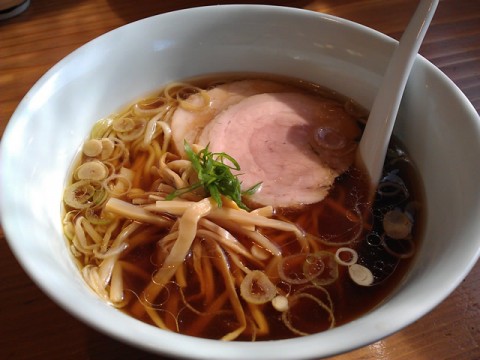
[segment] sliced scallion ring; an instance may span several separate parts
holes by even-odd
[[[349,266],[348,270],[351,278],[355,283],[361,286],[368,286],[372,285],[374,281],[374,277],[372,273],[369,269],[362,265],[358,264],[354,264]]]
[[[337,263],[341,265],[348,266],[355,264],[358,260],[358,253],[353,249],[346,247],[342,247],[338,248],[335,254],[335,259]],[[349,260],[345,261],[342,257],[342,253],[343,255],[345,253],[349,253]]]

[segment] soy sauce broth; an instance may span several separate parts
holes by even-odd
[[[258,306],[248,321],[258,323],[261,316],[265,319],[266,325],[255,330],[246,331],[234,340],[255,341],[282,339],[321,332],[349,322],[372,310],[387,299],[404,278],[415,255],[416,249],[420,246],[425,215],[422,183],[417,171],[406,149],[398,139],[393,138],[390,144],[380,186],[373,205],[367,203],[368,182],[365,175],[353,167],[337,178],[327,198],[318,203],[293,209],[277,209],[274,218],[294,223],[304,231],[314,237],[312,253],[325,252],[333,254],[340,248],[347,247],[359,254],[357,263],[369,269],[373,275],[373,284],[366,286],[357,285],[349,275],[348,266],[337,265],[338,276],[333,283],[317,286],[313,283],[287,284],[275,272],[275,263],[266,270],[272,275],[278,294],[290,297],[301,294],[286,316],[269,302]],[[235,329],[239,324],[225,297],[225,288],[220,271],[207,263],[217,256],[205,240],[206,255],[201,264],[207,268],[210,276],[207,280],[198,279],[194,263],[195,249],[190,249],[183,268],[184,276],[188,282],[188,287],[183,287],[175,277],[168,283],[153,304],[146,301],[142,292],[148,286],[163,260],[157,240],[163,238],[169,230],[151,227],[146,230],[153,240],[119,256],[119,260],[130,267],[121,273],[123,277],[124,299],[117,306],[126,313],[152,325],[158,325],[151,313],[155,313],[169,330],[193,336],[216,339]],[[357,118],[361,128],[368,115],[366,111],[341,95],[317,85],[295,79],[269,75],[249,74],[218,74],[185,81],[200,88],[208,88],[224,82],[253,78],[261,78],[295,86],[299,91],[328,98],[344,104],[348,112]],[[385,214],[393,210],[400,210],[411,218],[413,227],[408,239],[393,239],[385,235],[382,222]],[[283,257],[293,256],[303,250],[292,236],[275,230],[262,229],[262,233],[269,238],[281,248]],[[202,281],[215,284],[209,303],[198,295],[203,285]],[[234,279],[240,275],[239,268],[226,253]],[[241,243],[248,247],[252,245],[251,240],[239,234],[234,234]],[[79,261],[79,268],[87,267],[92,258],[88,256]],[[142,187],[148,191],[155,179],[142,180]],[[244,260],[246,266],[256,270],[258,264]],[[245,309],[252,308],[241,296],[240,301]],[[150,309],[150,314],[143,309],[138,311],[139,302]],[[255,311],[263,314],[256,319]],[[115,230],[113,237],[121,231]]]

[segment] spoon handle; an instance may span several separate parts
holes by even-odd
[[[357,164],[365,169],[369,175],[371,192],[373,194],[379,182],[387,149],[393,129],[399,106],[413,63],[438,4],[438,0],[421,0],[411,20],[403,34],[399,43],[395,50],[387,68],[380,87],[371,109],[369,117],[357,151]]]

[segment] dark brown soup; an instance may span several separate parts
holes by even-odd
[[[336,128],[335,117],[330,117],[315,128],[328,135],[328,144],[312,148],[322,166],[311,173],[325,174],[324,189],[309,189],[303,198],[315,200],[295,203],[295,195],[303,190],[296,188],[256,198],[268,185],[268,176],[258,179],[260,186],[245,194],[244,175],[229,153],[209,150],[210,143],[196,146],[205,134],[217,134],[209,128],[222,116],[241,101],[263,100],[265,93],[283,94],[267,98],[269,102],[297,99],[316,99],[324,105],[305,114],[341,113],[350,128],[353,120],[361,133],[367,114],[352,102],[319,86],[290,79],[233,74],[212,76],[169,85],[157,94],[135,103],[119,114],[99,121],[94,127],[72,172],[71,183],[66,187],[64,228],[72,251],[86,281],[99,296],[134,317],[161,328],[189,335],[215,339],[257,341],[289,338],[321,332],[355,319],[381,304],[402,280],[419,244],[423,214],[421,181],[403,145],[394,139],[390,145],[381,181],[373,203],[369,203],[368,180],[351,162],[359,136],[353,131],[350,140]],[[280,190],[283,177],[292,167],[286,163],[272,179]],[[305,138],[306,146],[299,152],[310,161],[310,138]],[[290,205],[270,206],[269,198],[281,202],[286,200]],[[303,107],[287,115],[302,118]],[[179,147],[178,138],[188,140],[184,148]],[[186,116],[188,123],[178,122],[179,115]],[[303,174],[292,174],[295,182]],[[284,109],[274,116],[284,117]]]

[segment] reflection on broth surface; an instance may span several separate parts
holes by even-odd
[[[367,182],[364,174],[353,166],[355,151],[367,114],[353,102],[316,85],[296,80],[270,76],[224,74],[170,84],[156,94],[135,103],[120,113],[101,120],[95,124],[72,171],[64,196],[65,209],[64,228],[73,254],[86,281],[96,293],[114,306],[139,319],[164,329],[200,337],[229,340],[269,340],[302,336],[327,330],[357,318],[382,302],[402,279],[415,252],[420,236],[422,194],[420,180],[403,146],[397,141],[392,141],[384,168],[384,174],[373,205],[367,203]]]

